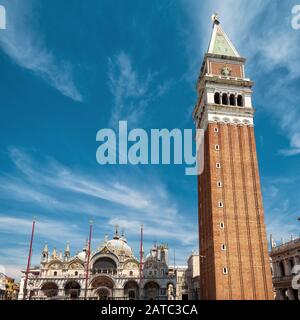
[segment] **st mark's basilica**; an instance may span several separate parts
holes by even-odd
[[[23,271],[24,275],[21,280],[19,299],[23,299],[24,292],[26,293],[26,299],[34,299],[38,300],[47,299],[112,299],[117,300],[140,299],[158,300],[174,299],[175,295],[176,281],[175,274],[169,273],[168,262],[168,249],[167,245],[154,245],[147,256],[142,258],[142,267],[140,270],[140,261],[134,256],[132,248],[128,244],[123,231],[120,236],[117,226],[112,240],[106,236],[103,242],[98,249],[90,254],[88,279],[86,276],[86,270],[88,246],[86,245],[81,252],[71,257],[69,242],[67,244],[64,253],[57,253],[55,248],[51,254],[46,243],[42,253],[40,266],[29,269],[27,287],[25,291],[24,286],[26,271]]]

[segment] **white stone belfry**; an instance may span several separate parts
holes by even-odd
[[[214,123],[212,122],[253,126],[254,109],[252,105],[252,90],[253,82],[248,78],[246,78],[244,67],[246,59],[241,57],[237,50],[221,27],[217,14],[212,16],[213,22],[213,28],[208,50],[205,55],[197,85],[198,94],[201,99],[199,98],[193,114],[197,128],[206,129],[208,123]]]

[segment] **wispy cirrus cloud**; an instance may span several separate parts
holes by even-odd
[[[149,71],[144,75],[138,72],[137,68],[134,66],[130,55],[124,52],[121,52],[108,60],[108,73],[109,87],[113,97],[113,102],[112,115],[110,121],[110,126],[115,127],[119,120],[127,120],[130,125],[136,124],[143,116],[149,104],[159,97],[165,94],[169,89],[171,85],[171,81],[167,81],[158,84],[154,84],[155,73]]]
[[[196,228],[194,224],[186,220],[184,213],[179,210],[176,202],[161,183],[152,178],[134,183],[132,177],[119,181],[101,176],[101,181],[97,177],[75,171],[51,159],[40,165],[28,154],[16,148],[12,148],[9,153],[11,158],[17,169],[16,174],[17,178],[10,175],[0,175],[0,188],[3,192],[2,197],[33,204],[46,210],[65,214],[72,211],[96,217],[100,215],[109,226],[114,219],[118,219],[127,227],[126,220],[131,222],[130,232],[136,233],[142,222],[153,236],[159,236],[163,239],[176,239],[185,245],[192,243],[196,236]],[[176,234],[170,230],[178,230]],[[164,224],[160,223],[163,216]],[[151,184],[151,190],[148,189]]]
[[[140,227],[142,223],[144,227],[144,233],[146,236],[150,236],[154,239],[168,239],[168,241],[177,241],[180,239],[182,245],[184,246],[189,245],[193,247],[197,243],[198,235],[195,229],[194,232],[187,232],[186,227],[187,229],[188,225],[182,219],[180,224],[178,224],[178,221],[168,221],[161,226],[153,226],[153,223],[144,223],[142,219],[136,220],[128,219],[128,216],[120,216],[122,217],[114,218],[110,219],[108,223],[113,226],[117,224],[122,226],[128,230],[132,232],[136,232]]]
[[[47,219],[38,219],[38,228],[36,231],[37,235],[47,239],[58,241],[59,239],[65,241],[66,239],[70,239],[75,240],[76,236],[80,238],[80,234],[78,226],[74,225],[75,224],[68,225],[62,222],[59,222]],[[1,233],[11,234],[18,235],[28,235],[32,225],[32,219],[26,218],[15,217],[4,215],[0,215],[0,229]]]
[[[268,234],[272,234],[274,239],[279,243],[283,239],[287,242],[293,234],[296,237],[300,236],[298,223],[297,219],[300,215],[298,210],[300,203],[298,195],[293,191],[296,189],[299,182],[299,175],[296,173],[292,175],[278,176],[275,178],[268,177],[263,179],[263,188],[262,188],[264,199],[264,205],[265,211],[270,214],[266,214],[266,225]]]
[[[10,150],[11,159],[20,171],[29,181],[33,185],[42,185],[45,187],[77,193],[91,197],[98,198],[103,200],[121,205],[134,209],[144,209],[149,205],[149,201],[146,196],[139,192],[117,182],[110,182],[102,183],[97,181],[93,178],[83,174],[73,172],[68,168],[55,161],[50,161],[48,165],[50,170],[44,170],[27,154],[18,149],[14,148]],[[49,202],[55,204],[54,199],[48,196],[44,196],[38,191],[25,191],[24,198],[29,194],[33,195],[30,199],[43,202],[47,205]],[[18,184],[14,184],[10,179],[5,181],[5,178],[2,178],[1,188],[15,191],[24,189]],[[48,174],[47,172],[52,172],[52,174]],[[29,186],[25,186],[25,190]]]
[[[47,48],[43,36],[38,30],[38,25],[34,25],[36,14],[33,8],[35,4],[34,0],[25,1],[11,0],[2,1],[6,8],[7,14],[7,26],[6,30],[1,30],[0,35],[0,46],[5,53],[11,58],[13,62],[32,72],[43,79],[53,87],[59,91],[64,95],[76,101],[82,101],[82,97],[75,85],[72,75],[72,65],[65,61],[58,61],[51,49]]]
[[[18,280],[21,276],[21,271],[25,268],[28,255],[29,242],[29,237],[32,225],[32,219],[7,215],[0,213],[0,234],[5,237],[6,246],[0,246],[0,266],[4,266],[6,274],[15,278]],[[67,240],[71,242],[71,245],[76,247],[84,245],[84,239],[81,229],[76,225],[61,221],[60,222],[48,219],[38,219],[36,222],[35,235],[35,239],[41,240],[58,244],[61,249]],[[41,254],[40,250],[44,244],[34,241],[33,252],[31,263],[31,265],[39,265]],[[11,238],[10,245],[6,244]]]

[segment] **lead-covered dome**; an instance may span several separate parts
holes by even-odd
[[[108,249],[117,255],[119,255],[132,256],[132,248],[122,239],[121,239],[114,237],[114,239],[108,241],[106,245]]]
[[[77,254],[77,256],[81,261],[85,261],[86,257],[86,251],[84,250],[80,252]]]
[[[124,255],[127,257],[132,257],[133,255],[133,251],[131,247],[127,244],[127,241],[124,235],[124,230],[122,233],[121,238],[119,235],[117,225],[116,227],[115,234],[112,240],[107,240],[105,244],[108,249],[112,252],[118,256],[119,255]]]

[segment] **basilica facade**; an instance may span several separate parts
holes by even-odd
[[[134,256],[132,248],[128,244],[123,232],[120,236],[116,227],[114,236],[111,240],[106,236],[103,242],[96,251],[91,251],[88,268],[88,274],[86,266],[88,259],[88,246],[86,245],[81,252],[71,257],[69,242],[63,252],[57,253],[55,249],[50,255],[47,244],[42,253],[41,262],[39,267],[31,268],[29,272],[26,290],[24,290],[24,284],[27,271],[23,271],[23,275],[21,281],[19,299],[33,299],[37,300],[48,299],[97,299],[104,300],[108,299],[117,300],[139,299],[146,300],[161,300],[174,299],[175,295],[176,281],[176,276],[168,272],[168,247],[165,245],[154,245],[147,256],[142,255],[142,266],[140,269],[140,261]]]

